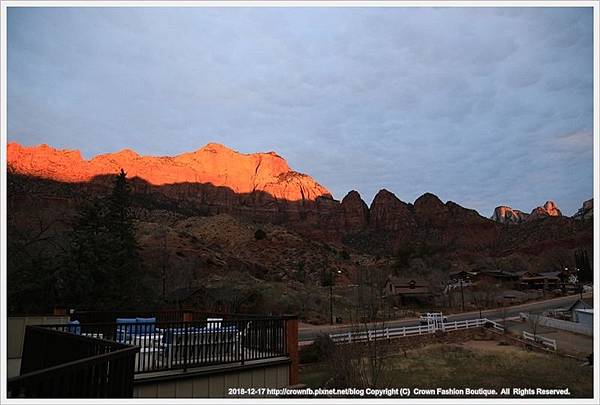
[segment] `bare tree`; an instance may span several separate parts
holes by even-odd
[[[536,338],[539,327],[541,320],[541,316],[538,314],[533,313],[529,313],[527,317],[527,319],[528,325],[532,332],[534,336],[534,340]]]

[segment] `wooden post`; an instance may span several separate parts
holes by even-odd
[[[285,319],[286,325],[286,340],[287,354],[291,361],[289,372],[289,385],[295,385],[299,383],[299,362],[298,339],[298,319],[296,318]]]
[[[53,310],[53,315],[58,316],[66,316],[67,314],[67,310],[64,308],[56,308],[56,306]]]

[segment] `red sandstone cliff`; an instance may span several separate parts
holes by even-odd
[[[84,160],[78,150],[60,150],[44,145],[25,147],[12,142],[8,145],[7,160],[9,167],[16,173],[65,182],[88,182],[97,176],[116,174],[122,167],[130,177],[137,177],[154,186],[161,186],[184,183],[209,183],[217,187],[227,187],[237,194],[251,193],[256,191],[269,193],[273,198],[290,201],[313,201],[320,197],[331,198],[330,192],[310,177],[292,170],[284,159],[273,152],[249,154],[243,154],[219,144],[211,143],[195,151],[170,157],[141,156],[127,148],[119,152],[99,155],[89,160]]]

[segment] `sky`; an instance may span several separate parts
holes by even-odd
[[[285,158],[294,170],[309,174],[341,200],[349,190],[358,190],[369,205],[379,189],[386,188],[408,203],[428,191],[490,217],[495,206],[508,205],[527,212],[552,199],[566,215],[572,215],[593,193],[593,20],[592,8],[9,8],[7,25],[8,139],[25,145],[48,144],[56,148],[79,149],[86,158],[128,147],[144,155],[173,155],[197,149],[209,142],[218,142],[244,153],[274,151]]]

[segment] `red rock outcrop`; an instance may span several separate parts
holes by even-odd
[[[340,206],[343,225],[346,231],[350,233],[356,233],[366,228],[369,222],[370,213],[368,207],[356,190],[351,190],[342,200]]]
[[[579,220],[588,220],[593,218],[593,199],[592,199],[585,201],[582,206],[572,218]]]
[[[561,211],[558,208],[556,204],[552,201],[548,201],[541,207],[537,207],[533,209],[531,213],[527,219],[527,221],[531,221],[541,219],[548,217],[561,217],[562,215]]]
[[[525,221],[530,215],[519,210],[513,209],[508,206],[499,206],[495,208],[495,209],[491,219],[497,222],[507,224],[519,224]]]
[[[385,189],[381,189],[375,196],[370,208],[370,225],[371,229],[395,232],[398,231],[412,231],[416,225],[414,214],[411,210],[409,205],[399,199],[392,193]]]
[[[99,155],[89,160],[84,160],[78,150],[60,150],[44,145],[32,147],[25,147],[12,142],[8,147],[7,159],[9,167],[17,173],[65,182],[89,182],[97,176],[116,174],[122,167],[130,177],[137,177],[154,186],[160,186],[185,183],[207,183],[216,187],[225,187],[237,194],[264,192],[278,200],[295,201],[313,201],[320,197],[331,198],[330,192],[310,177],[292,170],[284,159],[273,152],[249,154],[243,154],[216,143],[211,143],[193,152],[185,153],[172,157],[141,156],[128,148],[119,152]]]
[[[414,203],[415,212],[420,222],[429,225],[435,225],[439,226],[445,224],[448,218],[448,209],[444,203],[435,195],[430,193],[425,193],[417,199]]]

